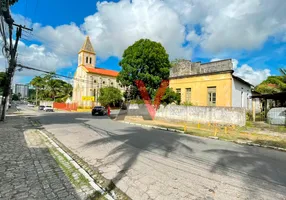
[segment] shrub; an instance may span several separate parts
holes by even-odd
[[[252,113],[249,111],[247,111],[246,114],[246,121],[251,121],[253,118]]]
[[[144,100],[140,99],[133,99],[135,100],[130,100],[130,103],[133,104],[144,104]]]
[[[188,106],[194,106],[193,103],[189,102],[185,102],[181,105]]]

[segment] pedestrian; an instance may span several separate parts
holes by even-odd
[[[110,116],[110,106],[108,104],[108,110],[107,108],[108,116]]]

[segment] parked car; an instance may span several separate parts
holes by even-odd
[[[278,108],[273,108],[268,111],[267,116],[267,120],[270,124],[275,125],[286,125],[286,107],[276,107]]]
[[[54,111],[52,107],[53,106],[45,106],[43,110],[47,112],[54,112]]]
[[[43,105],[41,105],[37,108],[40,110],[44,110],[45,106]]]
[[[105,107],[101,106],[96,106],[92,109],[92,113],[93,117],[95,115],[106,115],[107,113],[107,111]]]
[[[28,104],[28,107],[34,107],[34,105],[32,104]]]

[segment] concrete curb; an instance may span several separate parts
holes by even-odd
[[[63,155],[84,177],[88,180],[91,187],[95,189],[95,190],[100,192],[106,199],[111,200],[115,200],[116,198],[117,197],[113,197],[109,194],[104,191],[100,186],[96,184],[93,178],[89,175],[87,171],[86,171],[74,160],[60,147],[46,134],[43,131],[39,130],[38,130],[58,151],[63,154]]]
[[[227,140],[219,139],[218,137],[210,136],[211,137],[206,137],[208,138],[216,140],[226,141],[228,142],[232,142],[237,144],[244,145],[260,147],[272,149],[280,151],[286,152],[286,149],[284,148],[276,147],[272,146],[264,145],[259,144],[250,142],[243,142],[231,140]],[[145,125],[141,125],[143,124],[129,122],[123,121],[117,121],[119,122],[134,125],[143,127],[147,127],[156,129],[170,131],[170,132],[185,133],[184,131],[180,131],[175,129],[159,127],[160,126]],[[201,136],[196,136],[199,137]]]
[[[128,122],[122,121],[117,121],[119,122],[128,124],[140,126],[145,127],[152,128],[156,129],[169,131],[171,132],[184,133],[184,131],[177,130],[175,129],[167,128],[156,126],[148,125],[144,125],[137,123]]]

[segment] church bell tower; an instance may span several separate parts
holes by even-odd
[[[87,36],[85,41],[83,45],[78,54],[78,66],[83,66],[90,67],[94,68],[96,64],[96,54],[90,41],[89,36]]]

